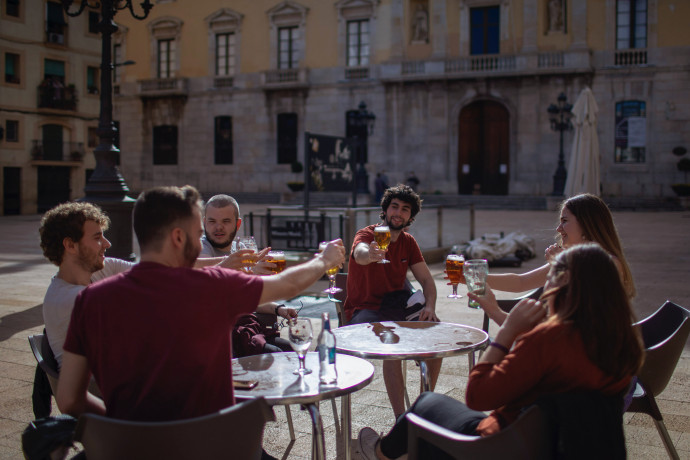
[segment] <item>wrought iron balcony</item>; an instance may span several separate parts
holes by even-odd
[[[72,162],[82,162],[85,154],[84,144],[81,142],[65,142],[45,140],[33,140],[31,153],[32,161],[49,161]]]
[[[65,86],[59,79],[44,79],[38,87],[38,108],[46,108],[76,111],[78,99],[76,88],[72,85]]]

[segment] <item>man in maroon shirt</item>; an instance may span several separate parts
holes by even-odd
[[[201,249],[200,238],[203,233],[199,194],[192,186],[155,188],[141,193],[135,205],[133,215],[134,229],[141,248],[141,262],[127,272],[90,285],[79,294],[73,311],[65,345],[57,401],[60,411],[76,416],[86,411],[126,420],[157,421],[190,418],[208,414],[233,404],[230,331],[237,316],[255,310],[257,305],[282,298],[294,297],[322,276],[326,269],[344,262],[344,249],[340,240],[331,242],[325,251],[310,261],[271,277],[250,276],[237,271],[214,267],[198,270],[191,269]],[[86,389],[92,372],[103,394],[102,400],[88,393]]]
[[[381,311],[382,298],[387,294],[406,289],[405,284],[408,268],[421,285],[426,303],[419,316],[419,321],[439,321],[435,313],[436,293],[435,283],[414,237],[404,230],[411,225],[421,208],[421,198],[408,186],[400,184],[386,190],[381,203],[382,208],[381,217],[383,224],[390,228],[391,238],[387,251],[382,251],[374,240],[374,224],[358,231],[354,240],[348,268],[347,297],[344,306],[350,324],[400,319],[389,315],[389,311]],[[404,412],[404,386],[401,362],[397,360],[385,360],[383,364],[383,375],[390,402],[396,418]],[[427,361],[432,389],[433,390],[441,368],[441,359]],[[376,263],[385,257],[391,262],[383,264]]]

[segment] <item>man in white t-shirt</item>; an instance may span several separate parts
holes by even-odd
[[[62,203],[50,210],[43,216],[39,230],[42,250],[45,256],[58,267],[58,272],[53,278],[46,292],[43,304],[43,313],[47,338],[60,368],[62,363],[62,349],[77,294],[92,282],[123,272],[131,268],[134,263],[118,259],[105,257],[105,252],[112,244],[103,236],[111,221],[101,209],[91,203],[81,202]]]

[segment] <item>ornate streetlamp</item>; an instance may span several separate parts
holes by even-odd
[[[551,125],[551,129],[560,133],[558,165],[555,173],[553,177],[553,188],[552,195],[557,196],[562,196],[567,176],[567,172],[564,163],[563,138],[563,132],[572,129],[572,124],[570,120],[572,116],[572,104],[567,103],[566,95],[563,92],[557,97],[558,105],[550,104],[547,110]]]
[[[367,147],[368,141],[368,136],[373,134],[376,116],[368,110],[365,102],[361,101],[357,110],[350,115],[351,125],[357,128],[356,132],[366,132],[366,138],[362,139],[357,135],[353,136],[356,153],[353,160],[353,171],[355,175],[355,182],[353,186],[353,207],[357,207],[357,193],[368,193],[368,176],[364,166],[364,156],[362,152],[362,147]]]
[[[94,152],[96,166],[84,189],[85,195],[81,200],[91,202],[98,205],[109,215],[112,224],[108,237],[113,245],[108,255],[130,260],[134,259],[132,244],[132,211],[134,200],[127,196],[129,189],[117,166],[120,150],[112,144],[117,131],[113,123],[112,80],[112,36],[119,28],[112,19],[118,11],[128,9],[133,17],[139,20],[145,19],[153,6],[150,0],[144,0],[140,5],[143,15],[135,12],[132,0],[100,0],[94,3],[87,0],[61,0],[63,8],[68,16],[77,17],[87,8],[100,11],[101,19],[99,26],[102,35],[101,82],[99,123],[97,132],[99,136],[99,143]]]

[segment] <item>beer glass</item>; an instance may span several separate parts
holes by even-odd
[[[326,273],[329,279],[329,287],[322,292],[330,294],[334,294],[342,291],[343,290],[335,286],[335,277],[339,270],[339,268],[336,264],[336,266],[328,269]],[[319,253],[323,252],[328,244],[328,242],[324,241],[319,244]]]
[[[313,331],[311,321],[307,318],[293,318],[289,320],[289,341],[299,360],[299,368],[293,372],[293,374],[300,375],[308,374],[312,372],[310,369],[306,369],[305,364],[305,355],[311,345],[313,338]]]
[[[463,274],[464,257],[459,254],[448,254],[446,261],[446,273],[452,286],[452,294],[448,295],[447,298],[458,299],[463,297],[457,293],[458,284],[465,281]]]
[[[285,255],[283,251],[271,251],[267,254],[266,261],[276,265],[273,267],[269,268],[275,275],[283,271],[286,265]]]
[[[478,295],[485,295],[486,279],[489,271],[487,259],[473,259],[464,262],[463,270],[468,290],[468,292]],[[479,309],[480,304],[470,299],[468,305],[471,308]]]
[[[237,247],[239,250],[246,249],[252,250],[255,254],[258,253],[258,247],[253,236],[242,236],[238,238],[238,242]],[[245,272],[250,273],[251,271],[251,267],[255,264],[255,260],[251,259],[246,259],[241,261],[245,265],[243,269]]]
[[[391,234],[389,226],[380,225],[375,227],[374,232],[375,241],[381,250],[386,251],[390,243],[391,238]],[[390,263],[390,261],[384,258],[377,263],[383,264]]]

